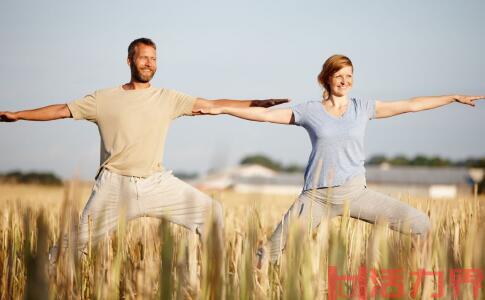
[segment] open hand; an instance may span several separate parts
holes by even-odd
[[[485,96],[472,96],[458,95],[453,96],[453,97],[456,101],[467,105],[474,106],[475,106],[474,100],[475,101],[481,99],[485,99]]]
[[[16,114],[12,112],[4,111],[0,111],[0,122],[14,122],[18,120],[19,119],[17,115],[18,114]]]
[[[264,108],[270,107],[281,104],[290,102],[290,100],[288,99],[266,99],[264,100],[252,100],[250,106],[253,107],[266,107]]]

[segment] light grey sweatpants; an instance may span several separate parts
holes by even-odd
[[[124,217],[128,221],[135,218],[144,216],[162,218],[185,227],[202,235],[204,223],[210,217],[214,218],[220,230],[223,225],[223,216],[222,207],[219,202],[213,200],[208,196],[190,185],[173,176],[171,171],[165,171],[157,172],[146,178],[119,175],[103,168],[97,179],[87,203],[83,211],[79,226],[78,241],[78,246],[81,250],[88,241],[90,230],[91,232],[91,241],[95,243],[109,232],[117,228],[120,217]]]
[[[384,194],[367,189],[365,175],[359,175],[340,186],[329,188],[321,188],[314,190],[307,190],[302,192],[298,198],[289,209],[273,233],[270,239],[270,257],[272,262],[276,262],[285,246],[289,227],[292,221],[298,218],[307,223],[311,220],[312,228],[316,228],[324,217],[331,218],[342,215],[347,202],[347,206],[351,217],[372,223],[375,223],[380,220],[387,222],[391,229],[405,233],[423,235],[429,230],[430,224],[430,220],[426,214],[412,207],[405,203]]]

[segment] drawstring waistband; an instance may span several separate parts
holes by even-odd
[[[130,177],[130,182],[132,182],[136,183],[141,179],[143,179],[143,177],[131,176]]]

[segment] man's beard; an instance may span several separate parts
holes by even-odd
[[[138,82],[144,83],[148,83],[153,77],[155,73],[155,71],[153,71],[150,68],[151,73],[149,75],[141,73],[139,69],[136,68],[136,66],[132,65],[131,69],[131,73],[132,77],[133,78]]]

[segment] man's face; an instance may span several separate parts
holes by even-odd
[[[156,50],[151,46],[146,45],[139,43],[135,48],[135,52],[132,59],[129,62],[132,78],[139,82],[146,83],[150,81],[153,77],[157,69],[156,58]]]

